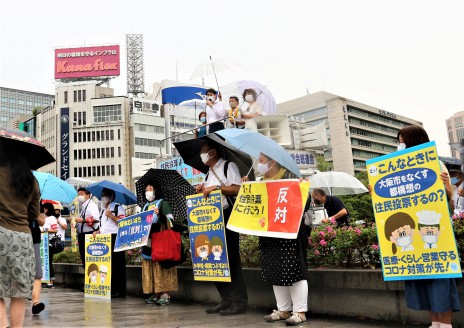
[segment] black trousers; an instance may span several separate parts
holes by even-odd
[[[84,269],[85,271],[85,235],[88,234],[93,234],[93,232],[86,232],[84,233],[78,233],[77,235],[78,245],[80,256]]]
[[[222,122],[214,122],[216,123],[211,123],[209,126],[209,133],[212,133],[224,129],[224,123]]]
[[[231,230],[225,229],[227,249],[229,263],[231,276],[231,282],[215,282],[216,287],[221,297],[221,303],[235,305],[239,307],[246,307],[248,300],[247,292],[242,269],[239,250],[239,234]],[[226,225],[231,214],[232,208],[230,205],[228,208],[223,211],[225,225]]]
[[[112,261],[111,268],[111,291],[112,295],[117,294],[122,297],[126,296],[126,272],[125,255],[125,251],[118,252],[114,252],[114,248],[117,234],[111,234],[111,257]]]

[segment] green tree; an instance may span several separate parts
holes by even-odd
[[[370,194],[364,193],[365,194],[348,195],[339,197],[344,203],[348,209],[351,218],[355,220],[363,220],[370,223],[374,221],[374,215],[372,203],[372,198]],[[368,179],[367,172],[361,172],[357,173],[355,177],[360,181],[367,187],[368,183]]]
[[[36,106],[32,111],[32,115],[34,116],[38,116],[36,115],[39,114],[43,108],[42,106]]]
[[[322,172],[329,171],[331,171],[333,167],[332,163],[326,161],[324,157],[325,156],[318,156],[317,159],[317,169]]]

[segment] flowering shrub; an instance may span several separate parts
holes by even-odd
[[[338,267],[351,268],[355,267],[360,268],[375,268],[380,266],[380,255],[376,232],[375,224],[346,226],[342,227],[338,227],[332,223],[329,223],[313,228],[309,241],[308,254],[309,267]]]
[[[139,248],[132,249],[125,251],[125,260],[126,264],[133,265],[141,265],[142,256],[141,255],[142,251],[141,247],[137,247]]]
[[[53,260],[54,263],[67,263],[82,264],[79,252],[72,252],[72,251],[71,247],[65,247],[65,249],[60,253],[54,255]]]

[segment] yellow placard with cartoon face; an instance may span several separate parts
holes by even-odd
[[[442,169],[438,157],[435,142],[430,142],[418,146],[406,149],[366,161],[378,236],[384,281],[462,277],[461,270],[444,184],[440,177]]]
[[[97,234],[94,238],[90,233],[85,236],[85,282],[84,287],[85,297],[98,298],[110,300],[111,298],[111,234]]]

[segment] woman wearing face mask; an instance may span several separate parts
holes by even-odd
[[[148,304],[167,305],[171,303],[170,299],[169,292],[177,290],[178,286],[177,271],[176,267],[166,269],[161,266],[159,262],[155,262],[151,260],[151,247],[144,247],[142,250],[142,281],[143,293],[150,296],[144,301]],[[172,226],[173,217],[171,207],[169,203],[163,199],[160,187],[153,183],[148,183],[145,188],[145,197],[147,202],[144,206],[142,211],[154,210],[154,216],[150,234],[164,230]]]
[[[94,237],[97,233],[104,234],[111,234],[111,256],[112,260],[111,265],[111,298],[126,297],[126,275],[125,256],[125,252],[114,252],[114,248],[118,229],[118,221],[126,216],[125,211],[122,205],[115,202],[115,191],[103,187],[100,200],[102,205],[99,219],[100,223],[100,230],[93,233]]]
[[[457,289],[455,279],[424,279],[422,280],[409,280],[405,281],[405,295],[408,308],[418,310],[429,311],[432,323],[431,327],[436,328],[451,328],[452,316],[453,312],[460,311],[459,295]],[[425,130],[421,126],[411,125],[405,127],[399,131],[397,137],[399,144],[398,149],[404,149],[419,145],[423,143],[429,142],[429,138]],[[448,199],[448,201],[451,197],[450,179],[446,167],[440,162],[442,173],[440,177],[444,183]]]
[[[464,213],[464,198],[460,194],[464,186],[464,174],[460,169],[451,168],[449,172],[451,180],[451,184],[454,190],[453,193],[452,202],[450,203],[454,213],[460,218]]]
[[[54,205],[50,203],[44,203],[43,206],[45,213],[45,223],[42,227],[42,230],[49,233],[49,238],[52,238],[58,231],[58,219],[55,215]],[[53,247],[49,247],[49,265],[50,279],[50,283],[42,285],[45,288],[55,288],[53,283],[55,279],[53,264],[53,257],[55,254],[55,250]]]
[[[245,119],[245,129],[257,130],[257,125],[253,119],[254,117],[263,115],[263,111],[261,105],[257,101],[257,92],[253,89],[245,89],[243,93],[243,97],[246,102],[250,105],[243,111],[242,118]]]
[[[277,304],[277,310],[263,318],[267,321],[271,322],[285,320],[286,325],[298,325],[306,321],[305,312],[308,310],[307,305],[308,294],[307,271],[307,261],[306,259],[308,240],[307,230],[301,217],[300,220],[300,228],[296,239],[288,239],[264,237],[259,237],[259,243],[260,257],[262,269],[262,277],[265,282],[273,286],[274,293]],[[263,154],[259,154],[257,171],[263,175],[263,180],[269,180],[292,179],[297,177],[274,160]],[[241,181],[247,181],[248,177],[244,177]]]
[[[197,129],[194,132],[195,138],[197,138],[205,136],[207,133],[207,127],[208,129],[207,122],[206,113],[205,111],[201,111],[199,115],[199,121],[201,122],[202,126],[201,126]]]

